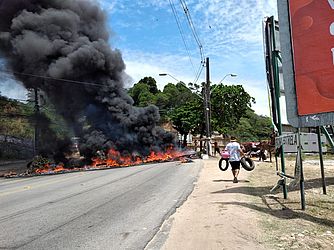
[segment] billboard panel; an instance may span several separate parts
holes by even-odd
[[[302,1],[298,0],[278,0],[281,45],[283,65],[285,91],[287,104],[288,119],[291,124],[296,127],[310,127],[324,125],[333,124],[334,120],[334,13],[334,0],[306,0]]]
[[[305,1],[309,3],[307,4],[303,1],[294,0],[289,2],[294,60],[297,101],[298,105],[298,114],[303,115],[330,112],[334,111],[334,66],[333,62],[334,34],[334,11],[331,7],[328,1]]]

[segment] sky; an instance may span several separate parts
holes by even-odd
[[[256,104],[251,107],[260,115],[270,115],[266,80],[263,48],[262,25],[264,17],[273,15],[277,18],[277,11],[276,0],[185,0],[199,43],[195,39],[189,25],[180,0],[96,0],[108,15],[108,28],[110,32],[110,46],[121,51],[126,65],[126,72],[129,77],[125,82],[125,87],[130,87],[145,76],[151,76],[156,80],[160,90],[169,82],[176,83],[175,78],[186,83],[194,82],[201,63],[201,54],[198,44],[202,45],[204,58],[209,57],[210,61],[210,78],[212,84],[217,84],[228,74],[237,74],[237,78],[228,76],[224,79],[223,84],[241,84],[249,94],[255,98]],[[17,86],[13,80],[0,76],[0,92],[11,97],[24,99],[24,89]],[[198,83],[205,81],[205,67],[199,78]],[[162,73],[170,74],[166,76],[158,76]],[[175,14],[179,23],[178,27]]]

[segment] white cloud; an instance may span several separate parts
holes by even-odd
[[[126,73],[130,75],[134,79],[133,83],[138,82],[142,78],[146,76],[152,76],[157,82],[158,87],[162,90],[164,85],[169,82],[175,83],[177,81],[171,77],[162,77],[158,75],[161,73],[166,73],[171,75],[175,78],[186,83],[194,81],[194,75],[192,71],[190,71],[183,66],[189,64],[189,59],[187,56],[168,54],[163,54],[147,53],[140,51],[135,51],[127,50],[123,52],[123,57],[126,64]]]
[[[108,12],[113,12],[117,3],[117,1],[115,0],[96,0],[96,2],[98,2],[102,9]]]
[[[241,82],[246,92],[250,94],[251,96],[255,98],[256,102],[256,103],[252,105],[252,109],[259,115],[263,115],[270,116],[269,97],[266,85],[267,85],[266,82],[262,81],[258,82],[254,82],[249,80],[244,80],[246,81],[241,81]]]
[[[232,53],[243,54],[250,51],[252,45],[258,45],[254,48],[257,50],[262,43],[262,21],[265,16],[274,15],[277,13],[275,0],[249,0],[229,1],[207,0],[203,0],[194,5],[193,12],[195,12],[195,16],[203,16],[203,19],[197,20],[196,24],[202,31],[203,43],[207,50],[210,54],[225,53]]]
[[[124,54],[124,58],[126,65],[126,73],[132,77],[132,81],[130,81],[126,87],[131,87],[133,83],[135,83],[146,76],[152,76],[157,82],[158,87],[162,90],[164,85],[169,82],[176,83],[176,80],[169,76],[160,77],[158,73],[167,73],[181,81],[186,83],[193,82],[194,80],[192,72],[182,70],[184,69],[183,65],[189,58],[175,55],[145,54],[147,53],[135,51],[128,51]],[[270,114],[267,89],[265,79],[256,81],[245,78],[242,75],[235,78],[226,78],[223,83],[226,84],[241,84],[250,95],[256,99],[256,103],[252,107],[257,114],[269,116]],[[217,84],[221,80],[223,76],[219,76],[219,79],[216,75],[210,79],[213,84]],[[199,81],[200,82],[205,81],[205,68]]]

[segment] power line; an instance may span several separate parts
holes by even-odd
[[[201,59],[201,63],[204,63],[204,58],[203,47],[201,43],[197,32],[190,13],[186,3],[184,0],[179,0],[182,7],[185,13],[189,25],[196,42],[199,48],[200,52]]]
[[[190,29],[195,40],[199,48],[200,53],[201,61],[200,65],[196,73],[195,78],[193,82],[196,84],[203,71],[205,60],[202,44],[200,40],[194,24],[188,8],[186,2],[183,0],[179,0],[183,10],[186,16]],[[174,15],[175,18],[179,28],[180,33],[186,47],[189,56],[188,46],[187,48],[187,46],[184,37],[183,31],[181,27],[179,19],[177,15],[175,6],[172,2],[172,0],[169,0],[169,2],[173,11]]]
[[[12,71],[4,70],[5,69],[0,69],[0,71],[9,75],[15,74],[13,75],[19,75],[33,77],[45,79],[51,80],[64,82],[77,84],[95,86],[100,87],[105,86],[102,84],[80,81],[72,80],[60,78],[56,78],[47,76],[36,75],[34,74],[24,73]]]
[[[197,80],[198,81],[200,76],[201,76],[204,66],[202,63],[201,63],[198,69],[197,73],[193,82],[195,83],[193,84],[197,84]]]
[[[176,9],[174,3],[173,4],[172,0],[169,0],[170,6],[171,8],[175,19],[182,39],[186,50],[191,64],[194,71],[195,71],[194,65],[191,58],[188,46],[187,45],[184,34],[182,27],[180,23],[179,17],[178,17]]]

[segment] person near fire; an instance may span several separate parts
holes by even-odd
[[[240,164],[241,156],[245,155],[244,154],[239,143],[237,142],[236,137],[232,136],[229,143],[226,145],[225,150],[226,151],[228,151],[229,155],[229,162],[232,168],[232,173],[234,178],[233,181],[234,183],[238,183],[238,176],[240,169]]]

